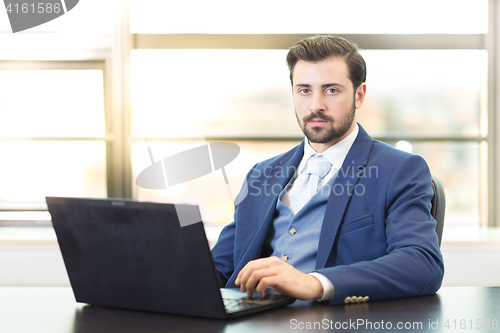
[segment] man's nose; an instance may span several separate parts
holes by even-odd
[[[313,113],[321,112],[325,111],[325,97],[320,93],[313,93],[310,106],[310,112]]]

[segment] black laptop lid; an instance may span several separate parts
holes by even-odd
[[[77,301],[96,305],[140,310],[223,318],[225,314],[209,248],[202,222],[180,227],[174,205],[109,199],[92,199],[47,197],[47,202],[72,287]],[[181,209],[190,214],[200,214],[197,206],[184,205]]]

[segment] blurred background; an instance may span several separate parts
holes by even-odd
[[[447,196],[446,225],[492,226],[497,224],[495,180],[500,170],[491,166],[491,157],[498,148],[492,134],[494,109],[491,86],[494,49],[488,44],[492,35],[491,8],[499,4],[495,1],[430,0],[412,1],[382,0],[338,1],[334,0],[240,1],[84,0],[75,9],[58,19],[27,31],[11,35],[6,12],[0,12],[2,46],[0,53],[0,220],[28,223],[50,219],[44,203],[44,196],[126,197],[149,201],[197,203],[204,206],[203,215],[206,224],[225,224],[232,221],[231,197],[237,194],[247,172],[256,163],[292,148],[304,138],[295,119],[285,56],[288,48],[301,38],[320,33],[337,34],[356,42],[367,64],[367,99],[355,118],[372,136],[398,148],[424,157],[433,173],[443,182]],[[231,193],[227,190],[221,170],[178,186],[174,190],[150,190],[137,187],[134,178],[151,163],[149,147],[156,161],[209,141],[231,141],[241,146],[240,155],[226,167]]]
[[[367,64],[367,97],[355,119],[375,138],[425,158],[431,170],[444,184],[447,203],[442,249],[445,260],[444,286],[500,286],[500,245],[500,136],[500,0],[427,0],[411,1],[389,0],[276,0],[268,1],[190,0],[81,0],[72,11],[38,27],[12,34],[6,12],[0,9],[0,273],[0,286],[69,286],[69,282],[43,197],[48,196],[115,197],[162,202],[183,202],[200,204],[208,240],[213,245],[223,225],[232,221],[233,201],[248,171],[256,163],[292,148],[304,138],[294,117],[290,81],[285,59],[288,48],[303,38],[317,34],[337,34],[356,42]],[[224,168],[230,185],[226,184],[221,169],[197,179],[165,189],[151,190],[136,186],[136,177],[154,162],[212,141],[229,141],[240,145],[240,154]]]

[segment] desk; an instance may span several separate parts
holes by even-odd
[[[392,331],[398,331],[396,324],[401,323],[404,331],[435,332],[500,332],[500,287],[444,287],[436,295],[356,304],[331,306],[311,302],[299,301],[288,307],[228,321],[114,309],[97,307],[76,303],[70,288],[43,288],[5,287],[0,289],[0,333],[127,333],[186,332],[203,333],[207,332],[242,333],[314,331],[314,326],[325,331],[335,331],[335,326],[348,325],[356,332],[365,332],[370,331],[383,332],[392,324]],[[404,324],[409,328],[413,325],[413,329],[404,330]],[[481,326],[481,330],[475,328]]]

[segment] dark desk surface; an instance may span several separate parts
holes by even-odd
[[[500,287],[444,287],[435,295],[412,298],[333,306],[299,301],[285,308],[227,321],[95,307],[76,303],[71,290],[67,288],[5,288],[0,288],[0,333],[60,333],[115,332],[119,333],[138,332],[142,333],[157,332],[207,332],[242,333],[315,331],[333,331],[342,327],[358,332],[377,331],[398,331],[398,324],[402,331],[437,332],[500,332]]]

